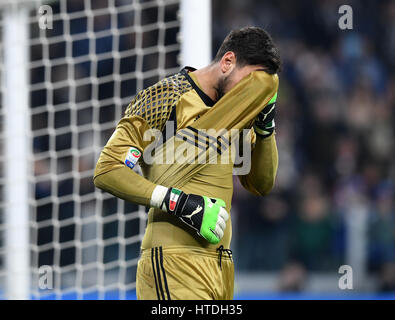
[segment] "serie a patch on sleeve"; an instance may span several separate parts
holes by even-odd
[[[132,169],[134,168],[138,161],[141,156],[141,152],[137,149],[133,147],[132,147],[129,149],[124,162],[126,166],[127,166]]]

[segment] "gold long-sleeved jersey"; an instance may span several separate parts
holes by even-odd
[[[110,172],[117,172],[117,176],[112,176],[106,184],[106,190],[124,199],[129,199],[124,193],[117,192],[117,184],[125,183],[125,179],[131,178],[136,181],[126,181],[128,188],[138,190],[141,195],[137,198],[131,198],[137,202],[149,206],[149,199],[156,184],[137,179],[136,175],[127,176],[127,170],[132,170],[125,166],[125,160],[131,147],[137,148],[142,154],[153,141],[144,136],[149,129],[159,130],[165,136],[165,129],[170,125],[177,132],[188,127],[205,114],[216,103],[205,94],[198,85],[191,68],[184,68],[181,72],[166,78],[154,85],[140,92],[132,101],[126,110],[114,133],[105,146],[98,161],[95,172],[95,178],[106,175]],[[148,223],[142,245],[142,249],[150,248],[158,246],[185,246],[214,247],[190,228],[173,215],[151,208],[148,214]],[[185,192],[223,199],[226,204],[226,210],[230,213],[233,189],[232,162],[207,164],[190,178],[181,188]],[[144,177],[149,181],[154,181],[164,167],[155,163],[151,164],[146,164],[141,156],[139,163]],[[231,218],[229,219],[223,237],[218,245],[222,245],[227,249],[230,245],[232,230]],[[276,148],[273,135],[267,144],[269,149]],[[277,169],[276,164],[270,166],[269,170]],[[248,189],[249,184],[246,180],[244,184]],[[276,175],[271,171],[268,175]],[[252,135],[253,141],[256,137]],[[171,187],[165,183],[161,184]],[[273,86],[277,91],[277,86]]]

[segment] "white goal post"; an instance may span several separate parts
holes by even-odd
[[[28,137],[30,125],[30,121],[28,117],[28,75],[26,71],[28,67],[28,32],[27,28],[28,12],[26,8],[9,6],[4,9],[2,25],[3,29],[3,54],[4,64],[2,70],[2,95],[4,130],[5,136],[4,143],[5,199],[5,209],[4,213],[5,231],[4,245],[5,249],[6,291],[6,299],[29,299],[30,272],[29,249],[29,195],[28,191],[29,165],[29,155],[31,151]]]
[[[33,1],[1,0],[0,5],[0,73],[1,77],[0,136],[0,299],[126,299],[134,297],[136,265],[146,222],[145,208],[119,200],[94,188],[92,178],[95,163],[104,144],[114,129],[128,103],[138,91],[167,75],[178,71],[183,64],[201,68],[211,61],[211,0],[205,0],[72,0]]]

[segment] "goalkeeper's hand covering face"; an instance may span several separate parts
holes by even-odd
[[[223,200],[192,194],[187,194],[180,190],[175,188],[168,188],[161,186],[157,186],[152,195],[151,202],[151,206],[158,208],[164,211],[175,215],[182,221],[197,231],[198,234],[212,244],[217,244],[221,239],[223,237],[229,215],[225,209],[226,204]]]

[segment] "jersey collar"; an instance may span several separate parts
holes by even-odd
[[[193,88],[197,93],[201,99],[207,106],[212,107],[215,103],[209,96],[205,94],[193,80],[189,75],[188,73],[197,70],[194,68],[189,66],[185,66],[181,71],[181,75],[182,73],[187,79],[190,84],[191,84]]]

